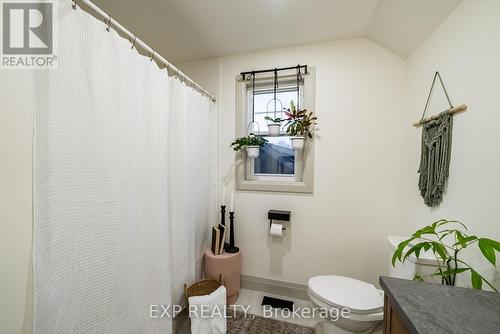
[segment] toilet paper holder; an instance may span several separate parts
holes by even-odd
[[[270,226],[272,225],[273,221],[274,220],[290,222],[291,211],[275,210],[269,210],[268,213],[268,218],[270,222]],[[286,230],[285,226],[284,228],[283,226],[283,230]]]

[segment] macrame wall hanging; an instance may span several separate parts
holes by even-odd
[[[451,155],[452,141],[453,117],[455,113],[467,111],[467,106],[463,105],[456,107],[453,106],[439,73],[440,72],[436,72],[433,79],[421,120],[413,125],[416,127],[422,126],[421,157],[420,166],[418,172],[420,175],[418,185],[422,196],[426,205],[430,207],[438,206],[441,202],[449,174],[449,168]],[[444,91],[450,108],[432,117],[425,118],[435,83],[438,78]]]

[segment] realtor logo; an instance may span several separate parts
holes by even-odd
[[[2,68],[54,68],[57,57],[54,54],[54,3],[50,1],[27,2],[25,1],[12,1],[4,0],[2,3],[2,59],[1,64]]]

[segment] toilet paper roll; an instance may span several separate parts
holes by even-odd
[[[283,235],[283,228],[282,224],[280,224],[272,223],[271,225],[270,232],[271,236],[276,237],[282,237]]]

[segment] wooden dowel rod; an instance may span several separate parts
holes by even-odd
[[[438,114],[422,120],[418,122],[413,124],[414,127],[419,127],[426,123],[427,123],[440,117],[441,115],[446,114],[452,114],[461,112],[465,112],[467,110],[467,106],[465,105],[461,105],[449,109],[442,112]]]

